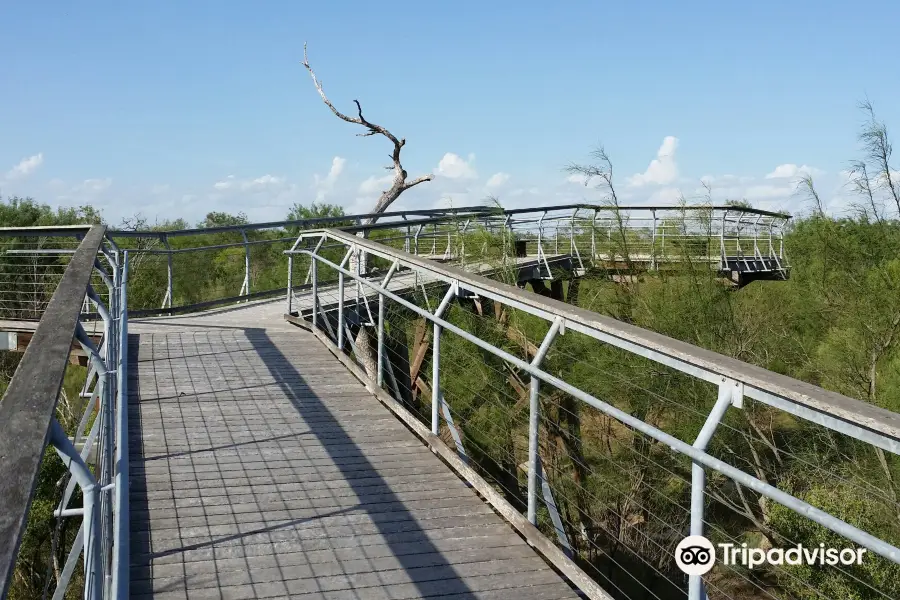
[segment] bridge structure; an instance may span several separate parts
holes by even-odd
[[[792,544],[790,529],[772,534],[771,506],[853,547],[864,548],[888,574],[900,563],[897,530],[870,531],[779,477],[778,465],[788,460],[807,461],[811,479],[840,489],[879,513],[899,506],[877,483],[827,471],[761,429],[756,415],[843,448],[876,453],[889,471],[900,452],[900,415],[577,307],[563,289],[588,276],[623,281],[662,269],[705,269],[739,285],[758,278],[784,279],[789,271],[781,235],[786,216],[732,207],[622,208],[579,206],[503,211],[483,207],[394,213],[168,232],[112,231],[102,226],[5,230],[2,330],[29,340],[0,405],[0,595],[100,598],[578,598],[789,598],[785,582],[810,588],[813,597],[830,597],[826,583],[779,564],[759,577],[744,566],[719,562],[706,575],[686,575],[675,567],[678,542],[689,534],[740,547],[750,523],[782,544]],[[51,547],[24,551],[37,504],[50,507]],[[858,585],[871,597],[891,597],[889,583],[840,565],[832,576]],[[20,565],[39,557],[52,569],[38,591]],[[762,444],[777,458],[764,465],[757,455]],[[744,450],[733,444],[756,435]]]

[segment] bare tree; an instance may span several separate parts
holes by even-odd
[[[385,169],[394,171],[390,188],[382,192],[371,213],[383,213],[405,191],[419,184],[433,180],[433,175],[429,174],[407,181],[408,175],[401,162],[401,151],[406,143],[405,138],[398,138],[383,126],[368,121],[363,115],[360,102],[354,99],[357,111],[357,117],[349,116],[338,110],[328,98],[323,89],[322,85],[308,61],[307,46],[305,43],[303,65],[308,71],[321,98],[334,115],[346,122],[363,126],[367,131],[357,134],[362,137],[381,135],[390,140],[393,145],[393,150],[390,156],[392,163]],[[357,353],[369,377],[375,379],[377,370],[377,361],[374,341],[366,326],[361,325],[356,340]],[[350,257],[350,269],[365,273],[367,261],[365,252],[359,251]],[[366,224],[374,223],[377,216],[366,220]],[[365,233],[361,232],[356,235],[364,237]]]
[[[859,136],[865,153],[865,160],[873,165],[875,173],[874,179],[877,185],[885,190],[894,202],[900,214],[900,184],[897,180],[896,171],[892,171],[890,161],[892,154],[892,145],[890,141],[885,123],[876,118],[874,107],[868,99],[860,103],[860,108],[866,113],[867,119]]]
[[[394,171],[391,187],[383,192],[373,208],[372,213],[382,213],[405,191],[419,184],[433,180],[433,174],[424,175],[407,182],[408,175],[401,163],[401,151],[406,142],[405,138],[399,139],[384,127],[368,121],[363,115],[360,102],[354,99],[358,116],[352,117],[340,112],[327,97],[320,82],[309,63],[306,44],[304,44],[304,59],[302,64],[309,72],[317,90],[326,105],[334,115],[346,122],[360,125],[366,128],[367,132],[356,134],[362,137],[377,135],[383,135],[393,143],[393,151],[390,156],[392,164],[384,168]]]
[[[592,180],[599,179],[600,183],[594,187],[606,190],[607,196],[605,203],[610,206],[616,219],[622,256],[626,263],[629,272],[633,272],[633,266],[631,261],[627,234],[625,228],[625,223],[613,181],[613,165],[602,144],[591,152],[591,156],[597,163],[585,165],[572,163],[565,168],[565,172],[583,177],[585,186],[589,185]]]

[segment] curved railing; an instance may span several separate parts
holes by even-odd
[[[85,598],[127,597],[128,581],[127,399],[126,378],[127,354],[126,257],[105,235],[105,226],[60,230],[22,229],[15,232],[19,236],[74,235],[82,239],[71,252],[21,360],[0,403],[0,541],[0,597],[5,597],[13,580],[17,554],[28,521],[32,499],[46,461],[45,450],[48,444],[54,448],[66,470],[52,515],[57,519],[52,550],[71,541],[71,548],[56,573],[53,598],[63,598],[71,585],[81,587]],[[90,365],[76,398],[65,392],[63,384],[66,376],[79,377],[78,367],[71,365],[74,342]],[[57,540],[63,519],[80,520],[79,529],[69,539]],[[92,303],[102,325],[87,325],[80,320],[85,302]],[[80,489],[81,506],[71,507],[76,486]],[[91,283],[101,280],[101,291]],[[75,573],[81,562],[83,573]]]
[[[869,511],[900,510],[889,492],[867,480],[851,481],[792,453],[790,445],[758,433],[757,415],[783,423],[778,435],[795,430],[800,436],[822,436],[824,442],[896,468],[900,445],[900,415],[746,363],[563,303],[337,230],[301,233],[289,256],[311,260],[312,288],[303,298],[288,299],[316,333],[346,360],[389,405],[400,403],[414,428],[429,424],[431,436],[446,436],[462,460],[455,465],[491,503],[527,536],[530,522],[558,540],[558,547],[544,554],[576,582],[586,571],[607,589],[583,588],[591,597],[630,596],[659,597],[641,573],[653,569],[669,595],[686,591],[671,574],[677,542],[687,535],[703,535],[741,551],[734,523],[768,519],[775,509],[752,507],[774,502],[792,515],[851,547],[860,560],[866,550],[884,560],[872,572],[900,574],[900,524],[874,533],[843,517],[843,506],[828,505],[805,493],[804,482],[779,481],[758,458],[736,456],[731,445],[752,435],[751,454],[765,447],[780,461],[798,461],[826,486],[838,486],[848,506],[862,503]],[[583,499],[619,483],[625,486],[620,502],[632,503],[654,469],[671,488],[639,496],[675,504],[651,534],[642,533],[642,522],[663,518],[649,506],[632,512],[642,520],[621,523],[618,535],[593,513],[604,501]],[[688,596],[730,598],[728,590],[739,582],[757,597],[786,597],[739,565],[724,563],[714,578],[689,577]],[[656,372],[668,384],[620,398],[616,389],[635,385],[593,357],[610,354],[633,369]],[[890,597],[894,588],[840,565],[831,576],[856,582],[869,597]],[[668,556],[666,563],[650,562],[636,548],[623,565],[615,561],[614,543],[626,548],[634,540]],[[638,455],[631,457],[634,473],[615,474],[614,438]],[[786,546],[803,524],[781,530],[760,521],[758,527]],[[811,588],[812,597],[829,597],[829,588],[811,579],[793,583]],[[361,252],[371,259],[367,273],[348,267]],[[810,577],[775,565],[769,575],[778,578]],[[426,286],[394,286],[395,280],[414,276]],[[504,452],[484,447],[496,439],[509,439]],[[595,562],[612,561],[617,579]],[[372,341],[360,349],[359,338],[366,330]],[[667,392],[680,389],[692,402]],[[527,522],[514,506],[521,501]],[[478,477],[465,470],[477,465]],[[602,382],[616,376],[612,388]]]

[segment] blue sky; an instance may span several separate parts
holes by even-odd
[[[714,200],[745,197],[756,205],[800,210],[800,201],[793,193],[796,173],[812,171],[824,196],[836,206],[847,199],[840,173],[858,153],[856,136],[862,117],[856,102],[868,95],[882,119],[900,132],[900,80],[896,66],[900,4],[874,0],[858,10],[839,2],[749,2],[593,3],[589,2],[315,3],[260,1],[252,2],[88,2],[37,1],[0,3],[0,189],[4,195],[28,195],[52,205],[94,203],[112,223],[139,212],[151,220],[182,216],[194,221],[210,210],[244,211],[254,220],[282,218],[292,203],[323,200],[365,211],[377,196],[391,144],[379,137],[358,138],[358,127],[338,121],[322,103],[301,63],[303,42],[309,42],[310,60],[333,103],[347,112],[358,97],[367,117],[408,140],[402,158],[411,177],[434,171],[436,179],[410,191],[397,206],[473,205],[492,192],[510,207],[599,199],[599,192],[567,180],[561,168],[571,161],[585,161],[591,148],[602,141],[613,160],[620,196],[630,204],[696,196],[701,176],[712,183]]]

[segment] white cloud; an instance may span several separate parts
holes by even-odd
[[[224,179],[213,184],[213,188],[218,191],[224,191],[232,189],[238,189],[242,191],[260,191],[266,189],[276,188],[282,186],[286,181],[284,177],[280,177],[268,174],[262,176],[254,179],[240,180],[233,175],[229,175]]]
[[[267,174],[258,178],[241,183],[241,189],[245,191],[252,190],[258,190],[275,187],[278,187],[285,183],[285,178]]]
[[[647,169],[644,173],[638,173],[627,179],[627,183],[632,186],[641,186],[650,184],[663,185],[669,184],[675,181],[678,176],[678,169],[675,160],[675,154],[678,144],[678,138],[671,136],[666,136],[657,152],[657,158],[651,161]]]
[[[7,178],[12,180],[27,177],[41,166],[43,162],[43,156],[42,152],[37,154],[23,159],[9,171],[6,175]]]
[[[216,190],[226,190],[231,188],[235,183],[235,175],[228,175],[226,179],[215,183],[213,186]]]
[[[321,178],[318,174],[314,175],[314,184],[313,186],[316,190],[316,202],[322,202],[329,193],[333,190],[338,179],[344,169],[346,163],[346,159],[338,156],[334,156],[331,167],[327,176]]]
[[[441,176],[452,179],[473,179],[477,177],[477,172],[473,165],[475,158],[475,154],[469,154],[468,160],[464,159],[455,153],[448,152],[441,159],[435,173]]]
[[[380,193],[391,184],[394,176],[392,173],[379,178],[372,176],[363,181],[359,186],[358,193],[368,195]]]
[[[150,193],[154,195],[160,195],[168,193],[170,190],[170,186],[167,184],[158,184],[151,187]]]
[[[819,169],[805,165],[800,166],[790,163],[786,163],[778,166],[764,177],[767,179],[790,179],[806,175],[814,176],[823,174],[823,172]]]
[[[84,180],[82,183],[75,187],[74,191],[85,192],[100,192],[107,189],[111,186],[112,182],[111,178],[107,178],[101,179],[93,178]]]
[[[510,178],[510,174],[503,172],[498,172],[491,176],[486,182],[486,186],[490,188],[494,188],[499,187],[506,183]]]

